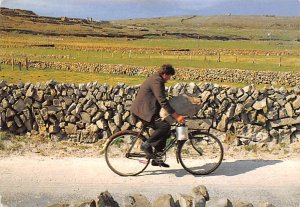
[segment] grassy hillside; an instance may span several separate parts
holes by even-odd
[[[120,37],[139,38],[168,37],[187,38],[217,40],[287,40],[291,41],[299,39],[300,17],[261,16],[208,16],[204,17],[200,16],[187,16],[141,19],[132,19],[120,21],[93,21],[82,19],[68,18],[66,17],[58,18],[39,16],[30,11],[15,10],[0,8],[0,31],[7,31],[12,32],[51,35],[95,36],[98,37]]]

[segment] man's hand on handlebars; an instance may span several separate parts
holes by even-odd
[[[172,115],[172,116],[178,123],[183,124],[185,123],[185,117],[176,113],[175,111]]]

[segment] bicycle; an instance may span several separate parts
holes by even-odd
[[[162,153],[156,153],[156,161],[166,160],[166,154],[173,146],[177,145],[176,152],[176,157],[177,163],[180,163],[185,170],[190,173],[196,175],[206,175],[214,171],[218,168],[222,161],[224,153],[222,143],[214,135],[198,130],[190,130],[185,132],[186,136],[178,135],[178,131],[182,129],[183,125],[173,124],[171,130],[171,135],[165,148]],[[146,169],[150,162],[145,153],[140,149],[140,145],[150,136],[149,132],[150,126],[143,123],[140,131],[136,131],[126,130],[118,132],[109,137],[109,140],[105,148],[105,160],[111,170],[115,173],[121,176],[134,176],[140,174]],[[176,134],[176,129],[177,131],[177,137]]]

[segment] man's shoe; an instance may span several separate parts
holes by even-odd
[[[152,160],[151,165],[154,166],[158,166],[162,167],[169,168],[170,166],[161,160],[156,161],[158,160]]]
[[[156,157],[153,153],[153,151],[151,146],[147,141],[145,142],[141,145],[141,150],[144,151],[148,159],[155,159]]]

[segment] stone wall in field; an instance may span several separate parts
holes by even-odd
[[[300,85],[300,72],[286,72],[264,71],[243,70],[237,69],[216,68],[212,69],[207,68],[203,69],[197,68],[176,68],[176,79],[189,81],[190,80],[212,82],[232,82],[236,83],[259,84],[267,84],[291,86]],[[158,69],[154,67],[148,67],[134,66],[119,64],[110,64],[88,63],[51,62],[33,61],[26,59],[15,59],[15,70],[21,69],[26,71],[26,67],[30,67],[40,69],[52,69],[68,71],[85,72],[99,73],[122,74],[133,76],[148,76],[154,73]],[[8,58],[1,58],[2,64],[11,64],[12,60]]]
[[[84,84],[68,84],[52,81],[34,84],[30,83],[8,84],[4,81],[0,81],[0,124],[1,130],[7,130],[19,134],[27,133],[36,134],[44,134],[55,140],[69,139],[82,142],[95,142],[100,139],[105,139],[115,132],[126,129],[132,129],[142,125],[129,112],[130,107],[136,95],[139,86],[130,86],[122,84],[112,86],[95,82]],[[296,86],[289,90],[282,88],[277,89],[272,87],[261,90],[257,90],[251,85],[241,88],[227,88],[209,83],[198,85],[191,83],[187,84],[181,83],[166,89],[170,96],[176,96],[180,94],[187,94],[201,99],[202,104],[200,109],[195,116],[196,120],[187,123],[190,128],[199,128],[210,131],[215,134],[226,133],[238,138],[236,144],[253,144],[265,142],[288,143],[299,141],[300,135],[300,87]]]

